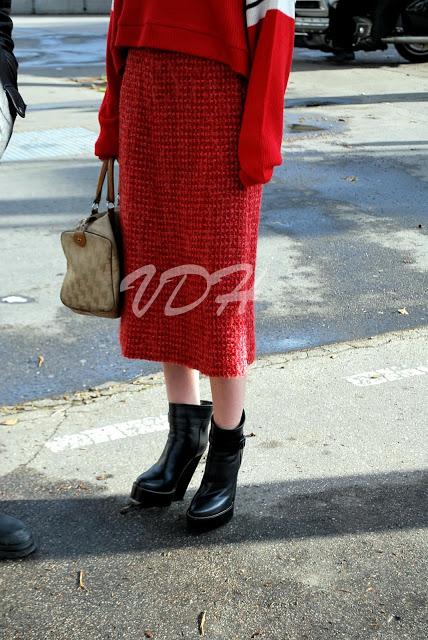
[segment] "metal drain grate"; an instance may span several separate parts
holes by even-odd
[[[92,157],[94,154],[94,146],[97,136],[94,132],[84,128],[77,127],[75,128],[62,128],[28,132],[16,133],[13,135],[11,141],[2,158],[2,162],[7,162],[26,161],[88,155]]]

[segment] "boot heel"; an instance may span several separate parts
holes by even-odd
[[[182,500],[186,492],[187,488],[194,473],[197,467],[202,456],[202,454],[197,457],[192,459],[185,468],[182,473],[178,481],[173,499],[175,501]]]

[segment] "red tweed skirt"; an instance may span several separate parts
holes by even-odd
[[[208,376],[234,377],[244,375],[255,358],[254,283],[258,232],[263,185],[244,187],[239,180],[238,142],[247,84],[246,79],[221,62],[176,51],[143,47],[129,49],[120,96],[120,139],[119,156],[121,225],[123,241],[124,272],[122,282],[123,308],[119,325],[119,340],[124,357],[176,363],[196,369]]]

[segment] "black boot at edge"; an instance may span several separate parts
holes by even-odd
[[[0,513],[0,559],[14,559],[23,558],[31,554],[37,549],[31,533],[21,521],[13,517]]]

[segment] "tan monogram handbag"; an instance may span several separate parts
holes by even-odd
[[[121,300],[120,291],[122,248],[119,217],[119,208],[116,204],[114,181],[114,158],[103,161],[91,213],[88,217],[81,220],[76,228],[61,232],[61,244],[67,260],[67,267],[60,293],[61,302],[76,313],[117,319],[121,314]],[[100,213],[99,208],[106,175],[107,177],[107,210]]]

